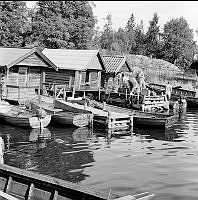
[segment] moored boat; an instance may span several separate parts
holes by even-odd
[[[63,111],[62,109],[57,109],[53,108],[53,105],[40,103],[40,104],[37,102],[31,102],[31,109],[36,110],[40,108],[44,109],[46,112],[51,114],[51,124],[57,125],[70,126],[83,127],[91,125],[93,120],[93,116],[90,112],[84,113],[79,113],[67,111]]]
[[[51,115],[48,114],[44,116],[40,116],[40,117],[34,112],[15,106],[14,105],[11,109],[4,111],[5,112],[0,111],[0,116],[1,120],[9,124],[16,126],[24,127],[29,128],[42,128],[47,127],[51,120]]]
[[[59,199],[82,200],[92,200],[90,199],[99,200],[107,200],[109,195],[109,194],[102,193],[94,189],[83,186],[79,184],[75,184],[67,181],[45,175],[35,173],[25,170],[3,164],[0,164],[0,197],[3,199],[15,200],[24,199],[24,200],[31,199],[41,199],[45,200],[56,199],[61,200]],[[147,192],[142,194],[132,195],[128,195],[123,197],[119,197],[119,195],[115,194],[110,195],[112,200],[128,200],[130,199],[149,200],[153,199],[154,195]]]
[[[93,118],[93,122],[100,125],[104,128],[111,129],[131,129],[132,125],[133,127],[133,122],[132,117],[125,113],[123,113],[115,112],[114,110],[110,112],[100,109],[89,106],[86,105],[86,101],[84,106],[77,103],[74,103],[62,100],[54,100],[54,103],[55,107],[60,108],[64,110],[71,110],[73,109],[79,112],[81,112],[81,110],[93,113],[94,117]]]
[[[60,112],[52,115],[52,122],[53,124],[66,125],[71,126],[82,127],[89,126],[92,122],[92,118],[93,118],[92,114],[85,114],[69,112]]]
[[[6,112],[9,112],[13,106],[8,103],[8,102],[0,100],[0,112],[4,112],[2,113]]]
[[[162,127],[168,127],[175,123],[178,119],[178,115],[167,114],[163,113],[158,113],[146,112],[135,110],[130,109],[112,105],[108,104],[105,103],[105,107],[104,109],[111,112],[114,112],[127,114],[133,116],[133,125],[136,126],[142,126],[140,125],[148,126],[157,127],[155,128]],[[104,105],[103,104],[103,103],[96,101],[96,103],[95,104],[98,109],[102,109]],[[68,102],[67,105],[68,105],[72,104],[71,103],[70,101],[70,104]],[[82,100],[80,103],[82,104]],[[73,105],[75,105],[74,103]]]

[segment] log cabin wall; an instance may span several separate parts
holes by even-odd
[[[58,72],[52,73],[54,72],[48,70],[46,73],[46,82],[56,82],[60,84],[64,83],[65,85],[65,81],[68,85],[73,85],[75,86],[71,88],[73,94],[77,91],[81,92],[82,91],[86,89],[86,90],[97,91],[99,90],[100,86],[101,71],[103,70],[103,63],[99,60],[100,56],[98,50],[80,50],[60,49],[48,49],[46,48],[41,52],[58,67]]]
[[[78,73],[76,84],[76,90],[85,90],[98,91],[101,85],[101,73],[100,71],[92,70],[94,71],[90,70],[86,70],[88,71],[81,71]]]
[[[74,84],[75,76],[75,71],[73,70],[66,70],[60,69],[57,71],[48,68],[48,69],[45,70],[45,83],[50,84],[54,84],[52,83],[59,84],[65,85],[65,83],[68,87],[68,90],[71,90],[71,86],[75,85]]]
[[[101,86],[101,72],[103,63],[102,62],[99,53],[97,53],[97,55],[92,57],[87,66],[87,70],[85,71],[80,71],[79,74],[78,80],[77,82],[78,84],[76,88],[79,88],[77,89],[81,90],[85,89],[84,85],[88,84],[89,85],[85,88],[88,90],[94,91],[98,91]]]
[[[11,100],[17,100],[21,103],[28,99],[35,98],[37,95],[37,91],[40,86],[41,90],[44,82],[45,82],[45,78],[44,71],[45,73],[45,68],[50,68],[50,66],[40,57],[35,53],[29,56],[20,62],[13,66],[8,69],[7,70],[6,91],[6,99]]]
[[[9,69],[8,76],[7,84],[9,85],[22,86],[40,86],[41,76],[41,69],[40,67],[36,67],[20,66],[14,66]]]

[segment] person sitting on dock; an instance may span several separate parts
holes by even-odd
[[[168,82],[168,84],[166,86],[165,93],[167,97],[168,100],[170,100],[171,96],[172,89],[172,85]]]

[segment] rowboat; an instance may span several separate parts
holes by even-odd
[[[60,112],[52,115],[52,124],[66,125],[69,126],[83,127],[88,126],[90,125],[93,117],[92,118],[92,114],[72,113],[74,112]]]
[[[104,109],[110,112],[114,112],[127,114],[131,116],[133,116],[133,126],[150,126],[154,128],[155,126],[156,128],[163,127],[161,128],[169,127],[177,121],[179,117],[180,116],[176,115],[161,113],[145,112],[121,107],[108,104],[105,104],[105,108]],[[102,109],[103,108],[103,104],[100,102],[96,101],[96,103],[95,104],[98,109]],[[71,104],[73,103],[69,102],[65,105],[69,106],[70,105],[74,106],[78,103]],[[60,105],[60,101],[57,105],[58,106]],[[82,104],[82,100],[80,103]],[[91,110],[90,108],[89,110]],[[57,101],[58,103],[58,100]]]
[[[104,128],[111,129],[129,129],[133,126],[133,122],[132,117],[125,113],[121,113],[113,111],[113,110],[110,112],[104,111],[104,110],[85,105],[81,105],[77,103],[74,103],[62,100],[57,99],[55,100],[54,101],[54,105],[56,108],[60,108],[64,110],[74,110],[77,112],[82,112],[80,111],[86,112],[84,111],[91,112],[93,115],[93,122],[100,125]]]
[[[34,113],[31,111],[15,106],[14,106],[8,111],[4,112],[0,111],[0,119],[2,119],[2,121],[12,125],[17,126],[28,128],[42,128],[47,127],[51,120],[51,115],[47,115],[41,118],[36,115],[36,113]]]
[[[55,100],[54,101],[54,107],[60,109],[71,112],[76,113],[93,113],[94,110],[91,108],[85,105],[80,105],[79,103],[71,102],[57,99]]]
[[[178,120],[179,116],[177,115],[162,114],[154,113],[147,113],[143,112],[139,111],[141,112],[134,112],[133,114],[133,118],[134,126],[148,126],[154,128],[154,127],[158,128],[160,127],[162,128],[169,127],[175,123]]]
[[[54,108],[52,104],[42,103],[39,104],[38,102],[31,102],[31,108],[32,110],[36,110],[40,108],[44,109],[47,113],[51,114],[51,124],[56,125],[68,126],[83,127],[88,126],[92,123],[93,119],[93,115],[89,112],[84,113],[78,112],[78,113],[67,111],[66,112],[61,109],[58,109]]]
[[[55,199],[59,200],[63,199],[76,200],[92,200],[90,199],[99,200],[105,200],[109,199],[110,200],[109,195],[112,200],[127,200],[131,199],[136,200],[149,200],[153,199],[154,195],[147,192],[135,195],[129,195],[121,197],[116,194],[111,194],[111,195],[99,192],[94,189],[83,186],[82,185],[69,182],[59,179],[45,175],[43,175],[14,167],[3,164],[0,165],[0,198],[10,200],[17,200],[21,199],[26,200],[30,199],[55,200]]]

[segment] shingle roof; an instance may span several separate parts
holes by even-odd
[[[97,50],[79,50],[59,49],[48,49],[46,48],[41,52],[49,59],[60,69],[80,70],[94,69],[98,70],[102,70],[102,67],[99,61],[97,56],[99,53],[99,51]]]
[[[115,56],[107,55],[103,55],[102,58],[103,64],[104,62],[105,71],[108,73],[115,73],[119,72],[119,71],[125,62],[126,60],[126,56],[120,56],[122,55]]]

